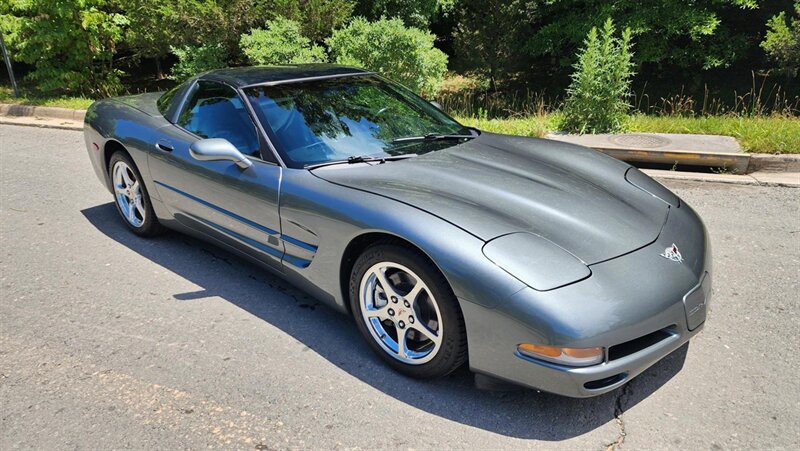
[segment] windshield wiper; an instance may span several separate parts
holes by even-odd
[[[463,139],[471,139],[479,136],[475,134],[466,135],[460,134],[445,134],[429,133],[425,135],[403,137],[394,139],[391,143],[398,143],[416,141],[431,141],[440,140]]]
[[[414,157],[418,154],[405,154],[403,155],[387,156],[377,157],[365,155],[351,156],[346,159],[335,160],[314,164],[306,165],[305,169],[313,169],[321,167],[342,164],[350,164],[361,163],[376,162],[380,164],[385,162],[405,159]]]

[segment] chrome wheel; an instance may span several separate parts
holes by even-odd
[[[359,302],[362,317],[372,337],[388,355],[404,363],[414,365],[424,364],[435,357],[441,346],[443,330],[440,309],[433,295],[421,278],[408,268],[399,264],[390,262],[382,262],[374,265],[366,271],[360,283]]]
[[[146,211],[144,207],[141,187],[140,183],[132,169],[124,161],[119,161],[114,164],[112,171],[112,179],[116,201],[120,211],[125,218],[132,226],[137,228],[142,226],[145,220]]]

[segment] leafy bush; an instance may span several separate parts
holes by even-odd
[[[608,19],[600,31],[594,26],[590,31],[579,55],[567,94],[562,127],[565,131],[581,133],[603,133],[620,131],[623,127],[630,106],[628,100],[631,94],[630,86],[632,73],[631,29],[625,29],[619,39],[615,35],[615,28],[611,19]]]
[[[330,36],[333,31],[349,21],[352,16],[355,5],[355,0],[304,0],[306,1],[294,3],[297,9],[293,15],[286,17],[299,22],[303,35],[315,42],[321,42],[326,38]]]
[[[598,17],[612,17],[621,28],[630,27],[636,39],[636,62],[673,65],[694,70],[729,67],[734,62],[748,59],[753,37],[762,34],[759,14],[771,4],[783,3],[788,0],[770,1],[748,0],[570,0],[522,1],[528,30],[520,30],[527,36],[514,48],[528,57],[552,56],[553,62],[566,67],[575,61],[569,55],[585,38],[587,30],[598,23]]]
[[[800,66],[800,1],[796,0],[794,4],[795,13],[797,17],[792,19],[787,23],[786,12],[781,12],[770,19],[767,23],[768,30],[765,39],[760,45],[770,56],[780,64],[782,70],[791,76],[796,76]]]
[[[182,81],[197,74],[202,72],[227,66],[227,53],[223,45],[219,43],[211,43],[198,46],[193,46],[171,47],[171,52],[177,57],[178,61],[172,68],[170,78],[177,81]]]
[[[435,15],[437,11],[437,7],[452,9],[455,0],[361,0],[356,11],[358,15],[362,15],[369,19],[378,19],[382,17],[400,18],[407,25],[422,28],[428,27],[430,21]]]
[[[297,22],[283,18],[279,18],[267,22],[267,29],[253,29],[247,34],[242,35],[240,42],[240,47],[251,63],[262,65],[274,65],[325,62],[325,54],[322,48],[316,45],[312,44],[310,40],[301,34],[300,26]]]
[[[447,56],[433,46],[435,38],[434,34],[412,27],[406,27],[400,19],[382,19],[370,23],[365,18],[357,17],[346,27],[336,31],[326,41],[334,61],[340,64],[360,66],[382,74],[418,92],[434,94],[440,89],[447,66]]]
[[[127,22],[125,16],[116,12],[105,0],[67,0],[56,2],[49,0],[7,2],[7,10],[3,12],[3,23],[9,18],[9,25],[1,27],[11,31],[9,44],[15,51],[14,58],[31,65],[35,68],[26,77],[36,83],[40,91],[50,93],[58,92],[97,96],[108,96],[116,94],[121,88],[120,78],[121,72],[114,67],[114,58],[117,45],[122,39],[122,30]]]
[[[225,17],[223,8],[213,0],[112,0],[124,13],[128,21],[124,36],[126,63],[132,68],[140,66],[142,58],[153,59],[158,80],[164,78],[162,66],[170,52],[170,48],[207,42],[224,42],[223,35],[218,30],[228,28],[222,18]]]

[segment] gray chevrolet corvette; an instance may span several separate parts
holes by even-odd
[[[167,228],[200,237],[270,270],[353,319],[368,344],[389,366],[412,377],[433,378],[448,374],[467,362],[472,371],[489,377],[571,397],[589,397],[616,389],[687,342],[703,327],[711,291],[711,255],[706,229],[694,210],[674,194],[632,166],[587,148],[548,140],[492,134],[466,127],[407,89],[368,71],[335,65],[294,65],[211,70],[164,93],[151,93],[96,101],[86,113],[85,141],[96,175],[111,193],[122,220],[138,236],[153,236]]]

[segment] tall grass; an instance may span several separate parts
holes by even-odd
[[[760,75],[752,72],[752,84],[749,91],[740,94],[735,90],[728,99],[717,97],[713,97],[707,85],[704,86],[703,100],[698,101],[692,96],[684,93],[682,88],[680,92],[653,100],[646,92],[646,83],[640,93],[634,93],[633,105],[636,112],[649,115],[686,117],[695,116],[706,116],[737,115],[749,117],[758,117],[774,115],[783,116],[795,116],[800,115],[800,96],[793,96],[785,92],[779,84],[772,84],[767,91],[768,74]]]
[[[731,136],[737,139],[745,151],[763,153],[800,153],[800,96],[788,95],[780,86],[774,85],[767,90],[767,76],[753,73],[750,91],[743,93],[734,92],[729,98],[713,97],[707,86],[700,101],[682,92],[653,100],[646,92],[646,86],[633,97],[633,112],[625,123],[624,130],[631,132],[707,134]],[[540,137],[561,129],[563,103],[561,99],[547,96],[542,92],[529,91],[493,92],[484,87],[459,81],[459,85],[443,91],[437,100],[462,123],[487,131],[505,134]]]
[[[511,135],[534,137],[544,137],[551,131],[557,128],[561,120],[561,116],[557,113],[551,114],[543,114],[512,118],[480,118],[465,116],[456,116],[457,120],[465,125],[477,128],[485,131]]]
[[[760,74],[752,73],[752,84],[747,92],[740,93],[735,91],[726,97],[714,97],[711,90],[706,85],[702,98],[696,98],[680,89],[677,93],[655,98],[647,93],[647,83],[640,91],[635,93],[632,102],[633,112],[649,115],[679,117],[734,115],[747,117],[780,116],[800,116],[800,96],[787,93],[779,84],[768,84],[769,74]],[[462,117],[475,117],[481,119],[539,116],[561,110],[563,106],[563,98],[543,91],[522,90],[492,91],[485,87],[461,86],[456,89],[445,89],[437,96],[437,100],[452,114]]]
[[[498,91],[494,92],[488,89],[469,88],[456,91],[445,90],[440,92],[436,98],[446,111],[458,116],[479,118],[483,119],[536,116],[540,116],[559,109],[562,103],[560,97],[549,97],[545,91],[540,92],[527,89],[521,91],[515,90],[508,92]]]

